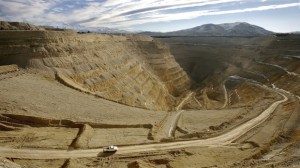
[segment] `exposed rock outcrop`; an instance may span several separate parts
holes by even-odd
[[[27,23],[19,22],[10,22],[0,21],[0,30],[45,30],[44,28],[33,25]]]
[[[171,108],[176,102],[176,97],[180,95],[190,88],[191,82],[187,75],[176,62],[170,52],[168,46],[153,40],[150,36],[136,35],[117,36],[113,35],[85,34],[80,34],[70,31],[0,31],[0,65],[15,64],[22,67],[33,68],[56,73],[63,77],[64,83],[84,92],[127,105],[154,110],[171,110]]]

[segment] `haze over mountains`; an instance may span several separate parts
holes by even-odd
[[[199,26],[193,28],[176,31],[163,33],[159,32],[143,32],[140,34],[143,34],[153,36],[261,36],[273,34],[273,32],[264,29],[264,28],[244,22],[237,22],[233,23],[215,24],[206,24]]]
[[[184,29],[182,30],[163,33],[161,32],[151,32],[149,31],[142,32],[138,33],[151,36],[261,36],[273,34],[274,32],[269,31],[261,27],[244,22],[234,22],[236,23],[213,24],[206,24],[188,29]],[[101,27],[96,27],[96,28],[77,25],[64,24],[62,25],[58,25],[57,28],[68,29],[72,29],[78,32],[89,32],[107,34],[135,34],[138,32],[132,32],[115,28]],[[34,30],[46,28],[49,26],[44,26],[40,27],[32,25],[27,23],[17,22],[9,22],[1,21],[0,26],[2,29],[11,30],[21,29]],[[297,31],[292,33],[297,34]]]
[[[261,36],[273,34],[273,32],[267,30],[261,27],[244,22],[235,22],[235,23],[213,24],[206,24],[199,26],[193,28],[170,32],[165,33],[157,32],[142,32],[138,34],[143,34],[153,36]],[[88,32],[88,31],[96,33],[119,34],[117,33],[134,34],[137,32],[132,32],[115,28],[101,27],[94,28],[90,27],[79,26],[69,25],[65,25],[66,28],[69,28],[77,31],[78,32]]]
[[[133,33],[128,31],[115,28],[101,27],[95,27],[97,28],[91,27],[87,27],[78,25],[66,24],[62,24],[54,26],[38,26],[27,23],[21,22],[14,22],[0,21],[0,29],[3,30],[45,30],[45,29],[49,30],[53,29],[51,30],[57,29],[55,30],[62,29],[71,29],[76,31],[77,32],[90,32],[104,34],[133,34]]]
[[[122,33],[129,34],[133,33],[128,31],[115,28],[101,27],[89,27],[78,25],[66,24],[62,24],[64,25],[59,25],[58,27],[70,29],[72,29],[78,32],[91,32],[95,33],[110,34],[117,34]]]

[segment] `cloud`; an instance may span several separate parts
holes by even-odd
[[[118,19],[119,22],[124,21],[133,21],[130,23],[140,20],[146,16],[153,14],[153,18],[159,17],[159,12],[163,13],[167,10],[176,9],[181,9],[195,7],[199,7],[208,5],[212,5],[231,2],[238,2],[242,0],[187,0],[183,1],[165,0],[155,0],[135,1],[131,0],[131,1],[127,3],[123,3],[122,1],[129,1],[125,0],[117,1],[113,0],[113,1],[109,3],[106,3],[98,9],[104,9],[102,7],[110,9],[103,12],[102,16],[97,19],[90,22],[80,22],[83,24],[94,27],[100,24],[107,26],[112,26],[116,25],[110,23],[115,23]],[[81,9],[85,11],[87,9]]]
[[[300,3],[292,3],[288,4],[275,5],[261,6],[253,8],[238,9],[236,10],[223,11],[213,12],[205,14],[203,15],[220,15],[225,14],[240,13],[247,12],[260,11],[271,10],[284,8],[295,7],[299,6],[300,8]]]
[[[228,14],[249,12],[269,10],[300,6],[300,3],[294,3],[278,4],[278,1],[274,1],[273,5],[266,5],[265,1],[270,2],[269,0],[253,0],[249,1],[237,0],[157,0],[102,0],[102,3],[97,0],[83,0],[79,1],[69,0],[0,0],[0,19],[19,21],[28,21],[35,24],[48,24],[57,25],[62,24],[81,25],[91,27],[116,27],[131,28],[135,25],[148,23],[161,22],[165,22],[179,20],[191,19],[203,16],[214,15],[223,15]],[[240,5],[246,6],[250,2],[255,3],[256,7],[244,7],[242,10]],[[224,9],[220,7],[228,7]]]
[[[122,20],[122,15],[130,17],[131,15],[164,10],[191,7],[202,6],[212,4],[216,4],[229,2],[240,1],[241,0],[187,0],[183,1],[167,0],[107,0],[103,2],[97,2],[92,0],[74,1],[67,0],[63,1],[55,0],[50,1],[44,0],[0,0],[0,6],[1,16],[7,18],[11,18],[17,20],[28,20],[32,22],[42,22],[43,19],[45,23],[50,22],[61,22],[74,23],[95,22],[90,24],[96,25],[96,21],[98,24],[107,23],[108,25],[110,19],[114,21],[117,20]],[[75,7],[71,9],[68,7],[71,5],[75,5]],[[67,8],[70,10],[62,10]],[[92,18],[98,18],[96,19],[90,19]]]
[[[203,16],[221,15],[248,12],[261,11],[279,9],[300,6],[300,3],[291,3],[289,4],[271,5],[254,7],[252,8],[237,9],[233,10],[223,10],[219,11],[218,9],[212,10],[205,10],[186,12],[169,13],[166,14],[155,11],[147,12],[142,15],[138,16],[138,18],[133,19],[127,18],[129,17],[118,18],[120,17],[111,18],[109,22],[110,27],[111,26],[118,27],[123,27],[147,23],[158,22],[165,22],[177,20],[191,19]],[[98,23],[94,22],[89,22],[91,23],[85,23],[90,26],[94,26]],[[101,23],[106,25],[105,21]]]
[[[52,4],[48,2],[44,1],[34,0],[0,0],[0,8],[2,15],[13,17],[18,17],[22,16],[23,17],[30,18],[38,16],[44,14],[45,10],[46,10],[51,7]]]

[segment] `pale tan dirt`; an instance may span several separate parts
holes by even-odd
[[[0,159],[0,167],[3,168],[22,168],[21,165],[15,163],[7,159],[1,158]]]
[[[178,124],[179,127],[191,133],[194,132],[201,132],[203,131],[209,134],[212,133],[209,131],[223,130],[232,128],[258,115],[266,109],[274,101],[273,97],[272,99],[265,99],[257,103],[256,106],[243,108],[239,108],[219,110],[199,110],[195,111],[191,110],[185,111],[182,114]]]
[[[44,28],[37,26],[26,23],[20,22],[12,22],[0,21],[0,29],[3,30],[45,30]]]
[[[186,149],[186,151],[192,153],[192,155],[185,155],[177,157],[175,157],[173,161],[170,162],[170,165],[174,167],[187,167],[191,168],[206,167],[218,167],[218,165],[222,165],[232,163],[248,157],[251,155],[252,150],[242,151],[240,149],[236,148],[226,148],[220,147],[218,148],[190,148]]]
[[[3,66],[0,66],[0,74],[10,73],[11,72],[18,71],[19,69],[17,65],[7,65]]]
[[[112,128],[108,129],[95,129],[93,136],[90,141],[89,140],[88,146],[92,148],[96,148],[98,147],[112,145],[112,144],[117,145],[128,145],[146,143],[150,143],[154,141],[152,141],[147,139],[149,129],[141,128]]]
[[[43,127],[39,128],[29,127],[25,127],[20,130],[16,131],[5,131],[1,132],[1,137],[0,142],[2,147],[23,148],[36,148],[57,149],[68,149],[69,146],[77,135],[78,129],[71,128],[53,127]]]
[[[208,37],[204,38],[206,45],[176,45],[171,47],[172,53],[181,53],[182,67],[197,81],[205,81],[195,85],[195,100],[189,99],[182,103],[191,83],[184,71],[178,66],[166,45],[159,42],[152,42],[152,38],[140,36],[81,35],[77,36],[72,32],[31,32],[27,34],[20,32],[19,35],[2,33],[0,64],[14,64],[14,60],[20,66],[34,68],[25,70],[14,65],[5,66],[0,76],[0,118],[1,127],[0,136],[0,155],[24,167],[128,167],[137,165],[143,167],[261,167],[288,167],[299,166],[299,100],[295,98],[299,93],[299,79],[280,70],[255,63],[255,59],[271,63],[277,63],[288,68],[292,72],[298,72],[299,59],[292,59],[272,58],[279,55],[291,54],[298,55],[297,51],[287,51],[297,49],[297,38],[284,37],[276,42],[277,37],[241,38],[230,38],[222,37],[218,40]],[[228,97],[224,96],[223,82],[228,79],[228,75],[237,75],[256,80],[270,87],[274,84],[278,87],[291,92],[280,95],[276,89],[271,90],[247,82],[230,80],[225,83]],[[174,137],[166,140],[175,142],[159,142],[161,138],[149,140],[157,135],[167,138],[165,132],[173,126],[178,126]],[[177,136],[204,130],[215,132],[202,137],[188,137],[182,141]],[[102,154],[102,146],[118,144],[120,150],[116,154]],[[193,43],[204,40],[202,38],[182,38]],[[4,114],[18,114],[30,117],[8,117]],[[155,111],[127,106],[123,104],[156,110],[160,109],[164,110]],[[194,56],[201,56],[204,61],[200,61]],[[189,67],[190,63],[197,63],[193,68]],[[79,149],[72,149],[77,142]],[[177,110],[177,112],[164,112],[166,110]],[[179,115],[181,104],[184,111]],[[41,69],[49,71],[54,73],[41,72]],[[41,117],[41,119],[35,119],[29,116]],[[84,124],[92,125],[83,129]],[[192,110],[196,107],[202,110]],[[39,126],[38,121],[44,121]],[[108,101],[99,97],[113,100]],[[182,60],[187,57],[191,60]],[[15,159],[16,157],[28,159]],[[187,52],[190,48],[193,52]],[[273,39],[275,43],[270,44]],[[4,131],[7,127],[9,131]]]
[[[146,124],[158,122],[165,116],[166,112],[152,111],[126,106],[82,93],[73,89],[67,87],[53,80],[44,78],[38,75],[28,73],[21,76],[0,81],[0,113],[8,113],[25,115],[29,115],[46,118],[61,119],[69,119],[77,121],[84,121],[114,124]],[[147,120],[143,119],[147,118]]]
[[[50,168],[59,167],[59,168],[64,164],[65,160],[29,160],[17,159],[13,159],[14,162],[22,166],[22,168]]]
[[[174,165],[179,165],[180,168],[181,164],[185,164],[191,164],[191,166],[200,164],[198,161],[198,160],[194,162],[191,162],[190,159],[185,159],[185,156],[183,161],[182,159],[182,163],[181,162],[180,158],[179,161],[174,163]],[[210,156],[208,153],[203,159],[202,162],[201,160],[201,166],[202,164],[207,165],[205,164],[210,165],[211,163],[215,163],[215,161],[211,161],[211,160],[206,158]],[[44,162],[39,161],[36,163],[40,162],[42,166],[44,163],[45,165],[49,164],[46,162],[48,161]],[[226,162],[226,159],[221,159],[220,158],[220,162],[218,164],[224,163],[222,162],[225,160]],[[54,165],[52,164],[57,164],[62,162],[54,163],[56,162],[51,162],[51,166],[50,167]],[[117,163],[113,163],[111,164],[107,164],[110,165],[115,165],[113,164],[119,165],[115,167],[117,167],[120,165]],[[213,152],[210,158],[212,157],[213,159],[215,153]],[[120,128],[114,135],[116,134],[120,134],[119,132]],[[190,163],[185,163],[186,160],[190,161],[188,162]],[[74,135],[74,139],[76,137],[75,133]],[[126,139],[123,140],[125,140],[124,143],[126,143]],[[12,78],[8,80],[14,79]],[[146,136],[144,136],[145,139]],[[31,162],[30,160],[29,164]],[[103,164],[106,165],[106,164],[107,163]],[[25,163],[27,162],[26,160]],[[111,161],[114,162],[116,161]],[[84,164],[83,167],[85,166]],[[24,77],[23,75],[22,77]],[[109,130],[108,128],[107,130]],[[107,133],[106,135],[108,135]],[[145,135],[147,134],[143,134]],[[243,153],[245,153],[244,151]]]
[[[170,111],[175,106],[177,97],[189,90],[191,85],[191,81],[187,75],[178,64],[170,53],[169,48],[164,44],[158,41],[154,41],[151,37],[142,35],[125,35],[121,36],[97,34],[78,34],[73,31],[0,31],[1,46],[0,47],[0,65],[5,65],[14,63],[22,67],[33,68],[43,71],[51,72],[55,74],[57,80],[72,88],[92,94],[102,98],[126,105],[159,111]]]
[[[78,148],[85,149],[90,147],[89,144],[89,143],[91,140],[91,139],[94,135],[94,130],[90,125],[86,124],[85,124],[79,128],[79,130],[77,134],[77,136],[73,141],[71,145],[71,147],[77,148],[78,150]]]
[[[195,132],[205,130],[209,130],[210,125],[211,126],[215,126],[220,125],[225,121],[229,121],[238,117],[242,115],[248,111],[245,109],[232,109],[228,110],[208,110],[190,111],[186,111],[183,113],[179,122],[179,126],[184,129],[190,132]]]
[[[100,167],[123,168],[127,168],[129,164],[137,161],[142,168],[153,168],[160,167],[164,168],[168,165],[176,168],[185,167],[190,167],[195,168],[202,167],[206,167],[231,164],[242,159],[249,157],[254,150],[253,149],[243,150],[243,151],[238,148],[218,147],[220,148],[210,148],[195,147],[191,148],[188,148],[184,150],[178,150],[166,154],[162,153],[156,156],[147,155],[141,154],[137,155],[117,156],[112,156],[96,158],[86,159],[70,159],[68,166],[68,168]],[[42,160],[31,160],[33,161],[14,159],[15,162],[21,165],[42,165],[45,167],[60,167],[64,163],[57,160],[53,160],[53,162]]]
[[[275,91],[283,97],[283,99],[273,103],[257,117],[252,119],[230,131],[218,136],[208,139],[178,142],[167,143],[153,144],[140,145],[128,146],[123,147],[118,150],[117,155],[128,154],[132,153],[153,152],[159,150],[163,151],[168,150],[179,148],[183,148],[195,146],[210,146],[217,147],[231,144],[233,142],[254,128],[261,124],[268,119],[271,114],[275,111],[277,107],[288,100],[287,96],[277,91]],[[0,151],[1,156],[23,158],[48,159],[78,158],[83,157],[95,157],[95,153],[96,154],[102,151],[100,149],[82,150],[71,151],[57,150],[58,151],[50,150],[32,150],[32,151],[24,149],[19,149],[19,150],[7,148],[0,148],[1,152]],[[11,150],[11,153],[8,151]]]

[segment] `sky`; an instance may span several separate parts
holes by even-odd
[[[76,27],[80,26],[97,28],[99,27],[117,28],[132,31],[153,31],[164,32],[184,29],[211,23],[215,24],[239,22],[246,22],[263,27],[268,30],[276,32],[285,32],[300,31],[300,0],[0,0],[0,20],[5,21],[15,21],[26,22],[37,25],[49,25],[57,27],[66,27],[71,26]]]

